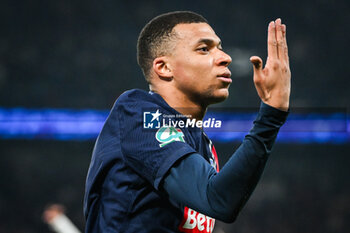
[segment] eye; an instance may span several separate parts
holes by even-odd
[[[209,50],[207,46],[203,47],[201,47],[197,49],[197,51],[204,52],[208,52]]]

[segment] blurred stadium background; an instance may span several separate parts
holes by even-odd
[[[73,111],[84,110],[103,112],[108,111],[117,97],[127,89],[135,88],[148,89],[136,62],[136,44],[138,33],[146,22],[160,13],[176,10],[192,10],[202,14],[207,18],[223,42],[223,48],[234,58],[231,67],[233,80],[230,98],[217,106],[225,108],[257,107],[259,103],[252,81],[252,72],[248,56],[257,55],[266,58],[266,29],[269,21],[279,17],[286,23],[292,71],[292,110],[302,108],[310,112],[320,108],[329,110],[340,109],[345,115],[350,108],[350,93],[348,89],[350,82],[348,63],[350,34],[348,23],[350,19],[350,2],[345,0],[333,1],[322,0],[318,1],[278,1],[274,0],[260,1],[116,1],[107,0],[95,1],[68,0],[52,1],[16,1],[2,0],[0,4],[1,33],[0,42],[0,110],[6,113],[18,108],[40,112],[50,109]],[[265,171],[262,181],[238,219],[232,226],[217,222],[216,232],[259,233],[342,233],[350,231],[350,169],[349,116],[344,119],[345,127],[340,140],[338,134],[328,134],[328,140],[284,140],[278,141]],[[51,232],[42,221],[42,212],[49,203],[61,203],[67,207],[67,214],[80,229],[84,228],[82,205],[85,178],[95,137],[43,137],[44,132],[25,137],[4,131],[0,136],[0,233],[14,233]],[[234,149],[239,146],[239,139],[229,142],[218,139],[215,142],[222,166]],[[4,114],[0,118],[1,129],[11,116]]]

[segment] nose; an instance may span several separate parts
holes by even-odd
[[[216,61],[217,65],[222,66],[223,66],[227,67],[232,61],[232,59],[228,54],[221,50],[218,50],[218,56]]]

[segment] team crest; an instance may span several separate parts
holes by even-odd
[[[160,142],[159,146],[162,147],[172,142],[177,141],[185,142],[183,132],[179,129],[174,127],[164,126],[157,131],[155,136],[158,142]]]

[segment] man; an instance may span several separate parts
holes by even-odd
[[[160,125],[159,117],[182,115],[181,120],[194,120],[198,122],[202,120],[209,105],[225,100],[228,96],[228,90],[231,80],[228,66],[232,60],[222,49],[220,39],[202,16],[191,12],[172,12],[155,17],[143,28],[138,41],[138,62],[142,69],[150,88],[150,92],[135,90],[125,92],[117,100],[96,142],[87,179],[84,206],[86,220],[86,232],[213,232],[215,218],[227,222],[233,222],[253,191],[263,170],[277,134],[288,114],[290,90],[290,74],[286,38],[286,27],[279,18],[268,25],[268,58],[264,69],[261,58],[254,56],[250,59],[254,66],[254,82],[258,93],[262,101],[261,107],[253,127],[239,148],[219,172],[215,149],[201,128],[176,127],[169,125]]]

